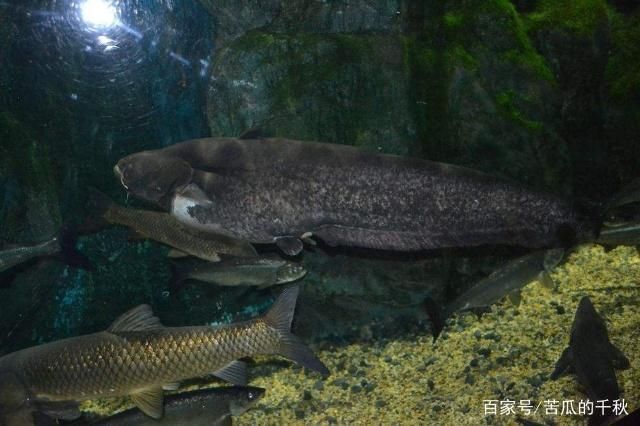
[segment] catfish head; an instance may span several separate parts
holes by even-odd
[[[194,171],[189,163],[180,158],[162,154],[156,151],[145,151],[127,156],[118,161],[114,168],[114,173],[128,193],[138,198],[164,208],[168,207],[174,192],[190,182]]]

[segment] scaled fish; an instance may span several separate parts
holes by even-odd
[[[136,426],[169,425],[210,425],[223,426],[232,424],[232,417],[241,415],[254,405],[264,394],[265,390],[261,388],[236,386],[232,387],[224,387],[203,389],[191,392],[172,395],[165,398],[164,415],[162,419],[158,421],[147,416],[137,409],[128,410],[100,421],[94,424],[102,426]]]
[[[174,248],[179,252],[171,252],[170,256],[178,256],[182,253],[190,255],[213,262],[220,260],[219,254],[225,254],[242,257],[252,257],[258,255],[250,243],[231,238],[227,236],[197,232],[183,225],[167,213],[128,208],[116,204],[105,195],[93,189],[91,196],[93,204],[98,209],[98,213],[107,223],[128,226],[138,237],[151,239]]]
[[[588,296],[581,298],[572,326],[569,345],[563,352],[550,377],[553,381],[566,371],[574,373],[591,401],[608,400],[608,405],[621,396],[615,373],[614,368],[624,369],[629,367],[629,362],[625,355],[610,342],[605,322],[596,311]],[[596,418],[609,416],[613,413],[606,413],[605,416],[596,416]]]
[[[286,260],[261,257],[243,258],[224,259],[217,263],[205,262],[196,262],[186,261],[173,264],[173,279],[174,287],[186,280],[196,280],[224,286],[256,286],[263,288],[275,285],[289,283],[303,278],[307,272],[301,265]]]
[[[130,395],[133,401],[143,412],[156,419],[163,416],[163,389],[177,389],[181,380],[213,374],[236,385],[244,385],[246,381],[245,364],[237,359],[257,355],[279,354],[325,375],[330,374],[325,366],[304,343],[289,331],[299,289],[296,285],[285,289],[264,316],[249,321],[220,326],[163,327],[148,305],[138,306],[118,318],[107,331],[53,342],[15,352],[0,358],[0,373],[13,374],[24,386],[32,401],[37,404],[38,410],[54,418],[74,418],[80,415],[77,405],[60,407],[69,402],[105,397]],[[5,398],[10,400],[17,391],[4,391]]]
[[[92,267],[88,259],[83,255],[77,251],[75,247],[76,243],[75,235],[70,232],[67,227],[63,227],[59,233],[59,235],[41,243],[25,245],[15,245],[9,246],[0,251],[0,272],[3,272],[18,265],[25,263],[35,258],[44,257],[57,256],[68,265],[85,269],[91,269]]]
[[[221,233],[255,243],[276,243],[286,254],[293,255],[303,250],[302,240],[314,236],[332,246],[340,245],[403,251],[498,244],[536,248],[569,246],[577,242],[594,239],[599,220],[580,211],[563,198],[527,189],[517,184],[461,167],[409,158],[367,152],[350,146],[280,139],[249,140],[232,138],[209,138],[184,142],[162,149],[132,154],[120,160],[114,168],[116,175],[130,194],[169,210],[180,221],[195,229]]]
[[[488,307],[497,302],[505,296],[509,296],[515,303],[519,303],[519,291],[532,281],[536,280],[548,287],[554,286],[548,273],[559,264],[564,255],[564,249],[551,249],[538,251],[522,256],[511,261],[485,278],[481,280],[459,296],[449,305],[444,310],[431,299],[425,300],[426,309],[433,324],[434,341],[443,329],[447,319],[456,312]]]

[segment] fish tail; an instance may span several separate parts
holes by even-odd
[[[94,267],[87,257],[76,249],[77,238],[77,234],[74,228],[67,224],[62,226],[59,233],[58,239],[60,247],[60,257],[62,258],[63,262],[70,266],[87,270],[94,270]]]
[[[290,286],[283,291],[263,318],[265,323],[279,332],[279,340],[275,352],[304,366],[320,373],[324,376],[328,376],[330,372],[320,359],[296,336],[292,334],[290,330],[295,308],[297,297],[299,293],[299,286]]]
[[[428,296],[424,299],[423,304],[424,308],[431,321],[432,325],[432,329],[433,341],[435,342],[440,334],[444,328],[447,317],[447,313],[434,299]]]

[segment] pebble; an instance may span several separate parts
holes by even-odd
[[[376,399],[375,406],[378,408],[382,408],[386,406],[387,404],[387,402],[386,401],[382,399],[378,399],[377,401]]]
[[[491,353],[491,349],[489,348],[481,348],[476,352],[481,355],[488,358]]]

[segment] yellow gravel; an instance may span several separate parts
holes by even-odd
[[[402,336],[399,340],[354,344],[316,352],[333,373],[324,381],[318,375],[284,363],[264,363],[274,358],[257,358],[258,363],[250,369],[251,385],[267,388],[267,394],[252,410],[235,419],[238,425],[327,424],[439,424],[443,425],[516,424],[516,415],[485,415],[485,400],[514,400],[517,413],[521,400],[530,400],[534,407],[540,404],[536,414],[522,417],[539,422],[553,421],[557,424],[582,424],[585,420],[577,416],[545,415],[545,400],[580,400],[586,398],[579,390],[574,376],[568,374],[555,382],[547,379],[567,342],[577,303],[583,295],[589,295],[596,308],[605,318],[611,339],[630,359],[631,369],[616,372],[629,412],[637,407],[640,395],[640,332],[638,326],[640,318],[640,257],[635,247],[619,247],[608,252],[600,245],[584,245],[575,250],[552,274],[558,290],[550,290],[535,282],[523,289],[521,306],[516,307],[506,301],[493,307],[492,311],[479,318],[469,313],[454,317],[434,346],[430,334]],[[85,403],[83,408],[89,411],[112,412],[125,406],[127,402],[110,400]]]

